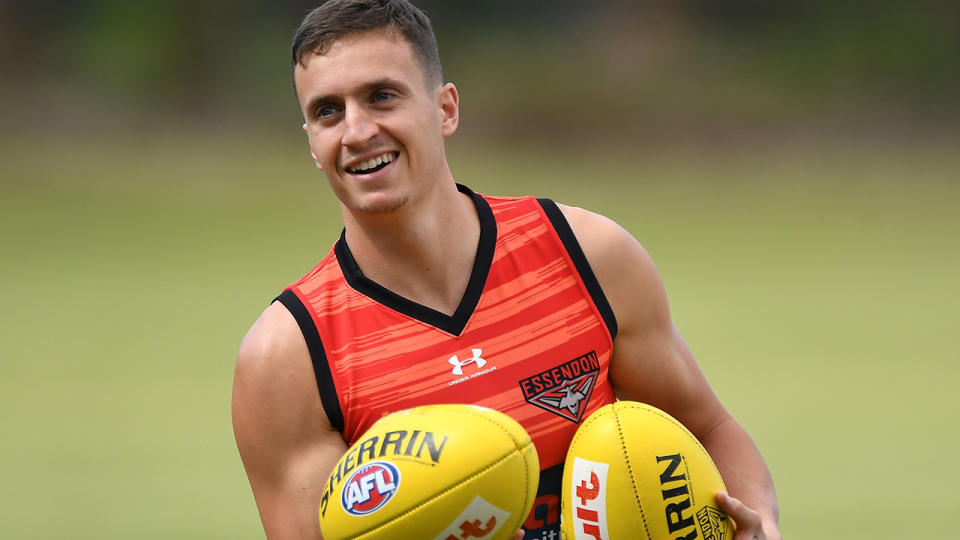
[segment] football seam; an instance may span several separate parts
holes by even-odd
[[[534,444],[528,433],[517,420],[502,412],[494,409],[489,409],[495,413],[504,415],[521,427],[529,442],[525,444],[516,438],[512,432],[494,418],[490,417],[478,410],[470,408],[469,412],[493,424],[507,435],[507,437],[514,443],[514,447],[523,458],[522,462],[524,470],[524,495],[522,508],[526,509],[529,490],[529,472],[527,469],[527,460],[523,455],[529,447],[533,447],[536,452]],[[517,524],[518,529],[520,524],[525,522],[528,512],[520,514]],[[506,459],[509,455],[500,460]]]
[[[694,442],[701,454],[712,462],[712,458],[706,450],[702,443],[690,432],[688,428],[679,421],[666,413],[652,406],[637,402],[640,405],[647,405],[639,407],[635,405],[630,406],[631,408],[638,409],[644,409],[654,413],[678,427]],[[725,483],[722,483],[725,489],[726,489]]]
[[[632,404],[626,404],[623,406],[635,409],[642,409],[654,413],[670,423],[681,429],[694,444],[694,445],[704,457],[712,463],[712,458],[697,437],[693,435],[685,425],[665,412],[653,406],[640,402],[636,402]],[[727,489],[722,477],[719,473],[719,470],[714,463],[714,468],[716,468],[721,484],[724,488],[724,492]],[[715,508],[708,505],[703,505],[706,507]],[[721,512],[725,516],[726,512]],[[684,455],[683,459],[686,459]]]
[[[452,485],[430,498],[423,501],[390,520],[353,537],[359,539],[391,525],[404,517],[450,492],[513,457],[515,451],[511,451],[482,469]],[[469,412],[493,424],[507,434],[508,438],[514,443],[514,448],[521,456],[534,443],[531,441],[521,447],[512,433],[495,420],[474,411]],[[523,508],[526,508],[529,489],[529,474],[525,474]],[[527,472],[527,459],[522,459],[524,472]],[[521,515],[519,523],[523,523],[527,516]]]
[[[625,439],[619,415],[615,403],[612,410],[616,424],[621,448],[633,489],[633,493],[635,501],[640,512],[641,519],[643,523],[645,532],[648,539],[652,538],[645,515],[644,509],[639,497],[639,491],[635,479],[626,446]]]

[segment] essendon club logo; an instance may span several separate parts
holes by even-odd
[[[580,422],[586,409],[600,372],[599,362],[595,351],[586,354],[528,378],[519,382],[526,402],[568,419],[576,423]]]

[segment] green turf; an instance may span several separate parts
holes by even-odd
[[[600,211],[618,220],[643,242],[661,268],[677,322],[724,402],[751,432],[771,464],[781,499],[783,530],[789,538],[890,539],[952,536],[958,474],[949,461],[960,441],[957,391],[959,350],[952,341],[960,308],[960,181],[960,160],[943,148],[811,146],[800,150],[713,152],[480,151],[459,140],[450,151],[457,180],[491,194],[535,193]],[[148,141],[112,140],[57,145],[54,141],[6,141],[0,148],[0,284],[3,301],[0,310],[0,423],[3,427],[0,539],[101,538],[262,538],[258,517],[232,438],[229,401],[234,354],[243,333],[272,296],[323,256],[339,230],[339,211],[298,141],[213,141],[197,136]]]

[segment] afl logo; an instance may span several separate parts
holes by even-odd
[[[341,494],[341,501],[343,509],[349,514],[356,516],[366,515],[375,512],[385,505],[396,493],[400,483],[400,475],[396,466],[386,461],[376,461],[368,463],[354,472],[344,484]]]

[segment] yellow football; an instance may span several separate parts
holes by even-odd
[[[539,463],[536,450],[528,434],[520,424],[505,414],[490,409],[468,405],[445,404],[418,407],[394,413],[380,419],[344,454],[329,477],[319,508],[320,527],[325,540],[358,539],[403,539],[446,540],[478,539],[501,540],[510,538],[521,526],[531,509],[538,485]]]
[[[565,463],[563,479],[562,516],[562,535],[564,540],[614,540],[627,539],[664,540],[682,539],[729,540],[733,538],[733,526],[716,504],[715,492],[726,489],[717,468],[702,445],[681,423],[657,408],[637,402],[619,401],[599,409],[584,421],[572,440]]]

